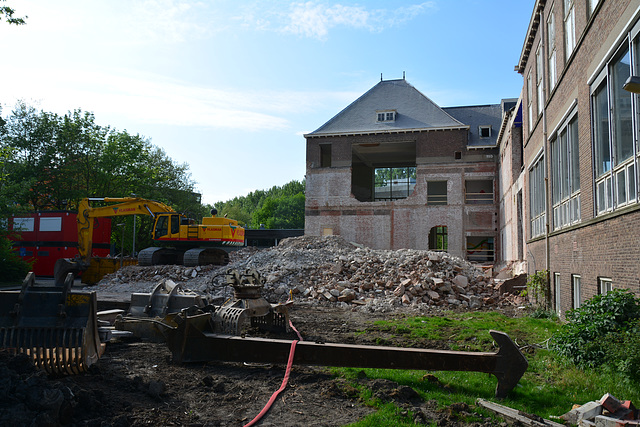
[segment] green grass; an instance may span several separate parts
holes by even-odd
[[[529,317],[509,318],[498,312],[470,312],[466,313],[446,313],[441,317],[416,317],[397,320],[373,322],[368,331],[377,330],[400,335],[407,339],[440,341],[446,343],[450,350],[469,351],[497,351],[488,330],[494,329],[507,333],[522,350],[529,363],[529,367],[517,386],[501,404],[546,418],[562,415],[570,410],[574,404],[581,404],[598,399],[608,392],[620,399],[640,403],[640,388],[614,373],[591,370],[582,371],[545,348],[546,342],[561,325],[556,320],[536,319]],[[388,379],[413,388],[425,400],[436,400],[442,409],[456,402],[463,402],[474,407],[478,398],[495,401],[494,394],[497,381],[495,377],[486,373],[441,371],[436,372],[345,368],[332,368],[334,374],[345,378],[355,387],[361,390],[360,399],[367,404],[376,408],[377,412],[354,424],[353,427],[412,425],[411,416],[391,403],[385,403],[371,397],[363,381],[357,379],[364,372],[369,379]],[[478,413],[489,415],[486,411],[475,408]]]

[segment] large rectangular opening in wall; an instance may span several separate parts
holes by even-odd
[[[352,145],[352,193],[356,199],[362,202],[389,201],[407,198],[412,194],[416,183],[416,148],[415,141],[407,141],[405,142],[387,142],[383,143],[371,142],[356,143]]]
[[[465,204],[494,204],[493,180],[465,180]]]
[[[494,238],[485,236],[467,236],[466,249],[466,259],[471,262],[484,263],[493,262],[495,258],[494,253]]]
[[[331,167],[331,144],[321,144],[319,145],[320,149],[320,167]]]
[[[447,181],[428,181],[427,184],[427,205],[447,205]]]

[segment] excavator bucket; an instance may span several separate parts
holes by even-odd
[[[62,286],[41,286],[35,284],[35,276],[32,272],[27,275],[20,291],[0,291],[0,348],[13,353],[22,353],[28,355],[36,366],[50,374],[76,374],[86,371],[91,364],[95,363],[104,352],[105,344],[101,343],[98,332],[97,317],[97,298],[95,292],[73,291],[73,274],[69,274]]]

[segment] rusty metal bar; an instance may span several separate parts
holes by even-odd
[[[495,396],[501,399],[514,388],[528,367],[528,362],[506,333],[493,330],[489,332],[500,347],[498,353],[448,351],[424,349],[309,342],[301,341],[296,345],[294,364],[366,368],[450,371],[469,371],[490,373],[497,377],[498,381]],[[205,314],[186,318],[179,315],[174,319],[178,328],[166,328],[167,343],[176,362],[237,361],[286,364],[292,341],[287,340],[221,335],[206,331],[209,326],[209,316]]]

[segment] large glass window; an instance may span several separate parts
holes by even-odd
[[[562,125],[558,133],[551,141],[552,200],[553,206],[553,224],[555,229],[572,224],[580,220],[580,184],[579,161],[578,126],[577,116],[573,116],[567,123]]]
[[[630,45],[627,38],[618,51],[607,64],[592,89],[592,101],[596,191],[596,208],[598,215],[637,201],[637,180],[636,139],[634,135],[634,94],[624,90],[622,86],[632,73],[632,61],[637,62],[637,58],[632,58],[632,53],[638,53],[638,36]]]
[[[537,103],[537,112],[539,116],[542,112],[544,103],[543,84],[543,62],[542,47],[542,43],[540,43],[536,52],[536,81]]]
[[[554,273],[554,288],[555,310],[558,315],[559,314],[561,313],[561,278],[560,273]]]
[[[393,200],[406,198],[412,193],[416,183],[416,167],[403,167],[401,168],[376,168],[374,177],[375,181],[374,190],[374,198],[376,201],[387,200]]]
[[[545,233],[545,218],[546,196],[546,191],[544,183],[545,166],[544,165],[544,157],[541,156],[534,164],[529,171],[530,208],[529,206],[530,214],[531,238],[542,235]]]
[[[527,100],[528,122],[528,129],[530,134],[533,130],[533,106],[532,102],[533,98],[532,80],[531,71],[527,74]]]
[[[580,308],[581,304],[581,276],[577,275],[572,275],[572,302],[573,304],[572,308],[575,309]]]
[[[556,56],[555,33],[555,19],[552,6],[547,22],[548,55],[549,59],[548,61],[549,83],[549,91],[555,87],[557,79],[556,64]]]
[[[568,59],[572,53],[575,47],[576,42],[575,33],[575,13],[574,0],[564,0],[564,15],[565,49],[566,59]]]

